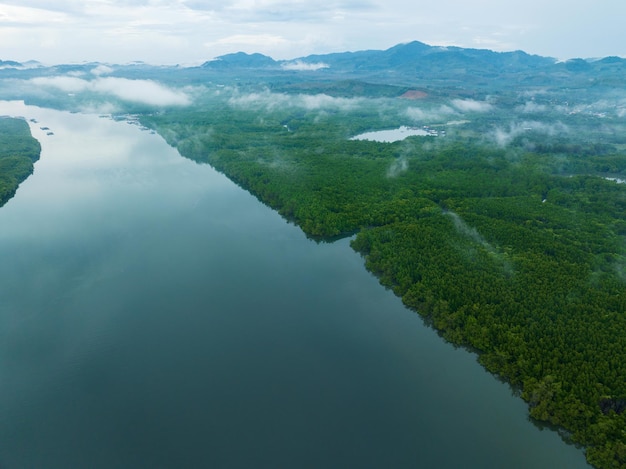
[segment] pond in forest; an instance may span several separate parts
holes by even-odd
[[[392,142],[399,141],[411,136],[438,136],[439,134],[438,130],[433,130],[429,128],[417,128],[404,126],[398,127],[400,128],[366,132],[352,137],[351,140],[368,140],[391,143]]]

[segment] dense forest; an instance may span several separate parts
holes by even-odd
[[[34,162],[38,161],[40,154],[40,143],[32,137],[28,123],[22,119],[0,117],[0,206],[4,205],[9,199],[13,197],[20,183],[32,174]]]
[[[591,114],[569,113],[559,117],[560,127],[554,125],[553,116],[533,116],[532,124],[510,121],[510,109],[520,105],[507,96],[484,107],[468,100],[463,120],[444,115],[440,96],[429,110],[415,111],[415,105],[399,98],[354,99],[258,92],[247,94],[219,90],[194,107],[143,116],[141,121],[161,134],[186,157],[214,166],[319,241],[353,235],[352,247],[364,256],[366,267],[449,341],[477,352],[482,365],[509,382],[528,404],[531,418],[557,426],[567,440],[585,446],[588,460],[599,468],[626,466],[626,214],[626,155],[617,119],[598,122]],[[406,125],[411,115],[431,124],[438,136],[416,136],[388,143],[350,138],[362,132]],[[492,129],[509,129],[505,145],[496,133]],[[560,131],[541,131],[549,123]]]

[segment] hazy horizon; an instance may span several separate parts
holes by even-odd
[[[261,53],[278,60],[290,60],[314,54],[387,48],[416,40],[435,46],[454,46],[502,51],[522,50],[527,53],[560,59],[626,56],[626,32],[620,21],[626,14],[626,4],[612,0],[600,4],[573,5],[560,0],[549,3],[534,0],[509,2],[505,4],[491,0],[470,3],[457,0],[406,3],[399,0],[323,0],[318,2],[273,0],[230,0],[223,2],[208,0],[86,0],[60,0],[53,3],[41,0],[0,0],[0,59],[24,62],[33,60],[46,64],[95,62],[116,63],[143,62],[157,65],[196,64],[233,52]]]

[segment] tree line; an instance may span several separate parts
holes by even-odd
[[[41,148],[39,142],[32,137],[28,124],[23,119],[0,117],[0,207],[14,196],[20,183],[33,173],[34,163],[39,159]]]

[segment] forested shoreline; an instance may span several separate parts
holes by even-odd
[[[32,137],[28,123],[22,119],[16,118],[0,117],[0,207],[14,196],[20,183],[33,173],[35,162],[39,159],[41,148],[39,142]]]
[[[521,390],[521,397],[528,402],[531,418],[565,429],[569,441],[585,446],[588,461],[598,467],[623,467],[626,463],[626,383],[626,185],[605,178],[626,174],[626,158],[619,141],[599,143],[593,138],[567,141],[558,136],[529,132],[505,148],[476,137],[478,131],[499,116],[475,115],[472,128],[460,126],[445,138],[413,137],[396,143],[350,140],[351,135],[377,128],[389,128],[404,123],[398,114],[384,112],[387,100],[356,109],[308,109],[286,106],[238,105],[236,101],[219,101],[194,108],[142,117],[143,122],[157,131],[184,156],[213,166],[320,241],[357,232],[351,246],[364,256],[366,267],[450,342],[476,350],[483,366]]]

